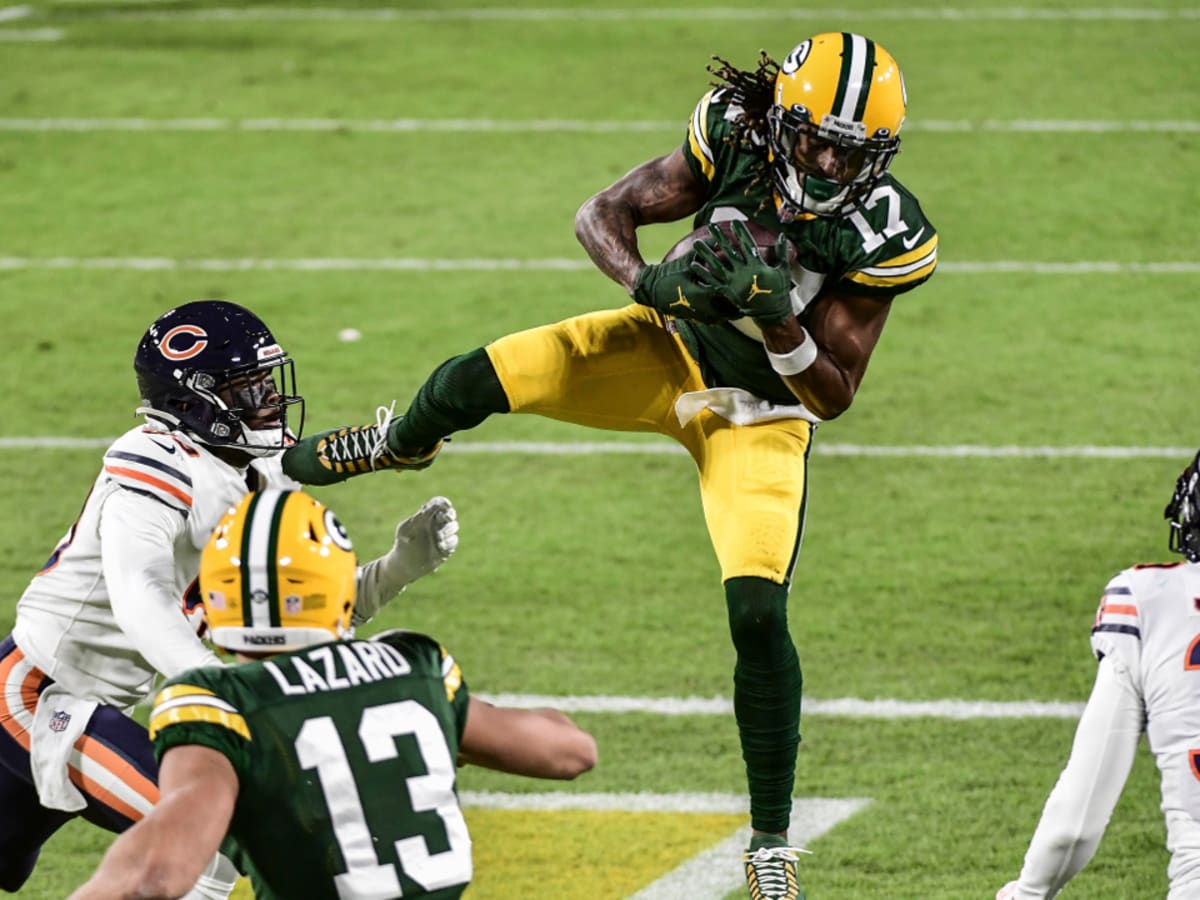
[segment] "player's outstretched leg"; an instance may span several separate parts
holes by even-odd
[[[282,463],[284,471],[291,478],[308,485],[326,485],[341,482],[355,475],[383,469],[422,469],[432,464],[445,442],[440,440],[430,447],[413,455],[395,453],[389,449],[387,438],[393,419],[390,407],[379,407],[376,423],[335,428],[301,440],[283,454]]]
[[[734,679],[734,708],[749,785],[753,836],[743,860],[751,900],[804,900],[805,894],[799,879],[797,862],[802,850],[788,845],[787,838],[798,749],[802,678],[798,656],[787,627],[787,587],[758,577],[735,577],[725,582],[729,623],[737,657]]]
[[[481,348],[446,361],[436,369],[421,387],[403,417],[392,417],[390,407],[379,407],[376,423],[342,427],[302,439],[282,455],[284,473],[303,484],[326,485],[340,482],[357,475],[382,469],[413,470],[424,469],[433,463],[451,433],[472,428],[493,413],[509,411],[508,401],[487,353]]]

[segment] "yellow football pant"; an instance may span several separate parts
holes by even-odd
[[[707,527],[725,580],[741,576],[758,576],[781,584],[789,581],[803,525],[807,461],[812,425],[801,419],[784,419],[744,426],[735,425],[707,409],[681,428],[673,408],[681,393],[705,389],[700,372],[679,336],[668,331],[656,311],[636,304],[617,310],[594,312],[503,337],[485,348],[509,401],[512,413],[529,413],[596,428],[621,431],[657,432],[671,437],[687,449],[698,468],[702,501]]]

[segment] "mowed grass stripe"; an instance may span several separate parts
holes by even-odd
[[[1046,459],[1094,459],[1187,458],[1195,452],[1194,448],[1137,446],[1072,446],[1056,447],[961,445],[931,446],[868,445],[837,443],[822,444],[818,442],[813,445],[813,455],[847,457],[952,458],[1008,459],[1017,458]],[[634,442],[464,442],[460,440],[447,446],[444,452],[451,453],[575,456],[580,455],[683,455],[687,452],[677,444],[658,441]],[[99,438],[36,436],[0,437],[0,450],[72,450],[108,447],[115,438]]]
[[[0,117],[0,132],[258,132],[451,133],[474,132],[559,133],[677,133],[680,128],[678,120],[493,119],[489,118],[453,118],[343,119],[339,118],[99,117],[49,117]],[[1100,134],[1124,132],[1200,133],[1200,120],[1072,120],[1068,119],[968,120],[917,120],[905,123],[905,133],[920,132],[946,133],[997,132],[1023,133]],[[42,40],[54,40],[62,35],[49,28],[36,32],[0,31],[0,40],[12,35],[47,34]]]
[[[309,21],[429,22],[448,21],[494,21],[554,23],[701,20],[748,22],[806,20],[821,16],[856,21],[935,21],[946,26],[961,22],[998,21],[1148,21],[1189,20],[1200,18],[1200,8],[1079,8],[1042,9],[1025,7],[973,8],[969,7],[864,9],[703,7],[602,9],[584,7],[420,9],[369,8],[259,7],[170,10],[111,10],[82,14],[83,18],[142,22]]]
[[[64,33],[61,29],[51,28],[42,28],[38,29],[0,29],[0,42],[17,43],[42,43],[59,41],[64,37]]]
[[[1084,704],[1061,701],[1011,701],[999,702],[952,699],[922,701],[846,698],[825,700],[804,698],[803,715],[863,719],[899,719],[928,718],[960,721],[978,719],[1078,719]],[[479,697],[495,704],[525,708],[552,707],[571,713],[646,713],[664,716],[698,715],[703,716],[727,716],[733,713],[732,700],[720,697],[707,698],[697,697],[659,698],[607,696],[558,696],[503,693],[488,694],[481,693]]]
[[[162,257],[8,257],[0,257],[0,270],[120,270],[140,272],[183,271],[218,272],[279,271],[323,272],[401,271],[420,272],[595,272],[595,266],[586,259],[551,258],[537,259],[495,258],[454,259],[409,257],[385,258],[290,258],[185,259]],[[952,261],[939,263],[939,274],[978,275],[1033,274],[1042,275],[1141,275],[1150,274],[1191,275],[1200,274],[1200,261],[1121,262],[1110,260],[1088,261]]]

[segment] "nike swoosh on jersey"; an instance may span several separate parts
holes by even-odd
[[[910,250],[914,248],[916,244],[920,239],[926,229],[923,225],[922,228],[910,239],[908,238],[902,239],[902,243],[906,250]]]
[[[163,444],[151,437],[151,442],[168,453],[174,454],[177,450],[173,444]]]

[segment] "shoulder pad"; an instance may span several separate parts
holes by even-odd
[[[193,488],[187,459],[200,453],[190,443],[170,433],[155,430],[139,429],[127,433],[111,445],[104,458],[104,472],[107,478],[122,488],[150,497],[185,514],[190,512],[193,500]]]
[[[727,103],[724,90],[714,89],[704,94],[697,103],[689,120],[685,150],[690,166],[706,181],[711,181],[715,174],[717,155],[727,133],[734,108]]]
[[[286,475],[282,467],[282,453],[271,457],[258,458],[251,461],[249,468],[258,474],[262,486],[268,488],[277,488],[282,490],[295,491],[304,490],[303,485]]]
[[[898,181],[888,176],[876,187],[866,201],[854,209],[846,218],[848,232],[857,245],[857,261],[844,278],[855,292],[896,294],[911,290],[931,277],[937,265],[938,239],[936,230],[925,216],[917,200]]]
[[[437,641],[428,635],[403,629],[391,629],[375,635],[368,640],[385,643],[401,651],[431,652],[436,651],[440,654],[441,648]]]
[[[1131,641],[1139,645],[1141,640],[1140,615],[1129,569],[1113,577],[1105,587],[1091,631],[1092,651],[1099,657],[1119,651],[1121,647]]]
[[[386,643],[411,659],[420,654],[437,666],[446,689],[448,699],[453,700],[462,684],[462,676],[460,668],[448,651],[430,636],[419,633],[397,629],[383,632],[375,636],[370,640]]]

